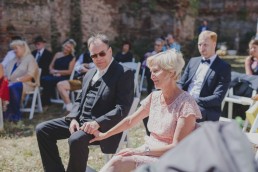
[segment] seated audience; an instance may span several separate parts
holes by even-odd
[[[82,89],[82,80],[84,76],[88,70],[94,67],[96,67],[95,66],[92,60],[88,51],[84,52],[86,53],[81,54],[78,60],[76,61],[75,66],[75,75],[73,80],[66,80],[58,82],[57,86],[58,90],[59,93],[65,104],[66,109],[67,111],[71,111],[72,105],[71,101],[69,97],[69,91],[73,91]]]
[[[41,78],[41,86],[43,87],[42,98],[42,102],[45,107],[45,105],[49,105],[51,104],[50,99],[52,95],[55,95],[55,91],[56,85],[59,81],[68,80],[73,70],[75,63],[75,58],[74,53],[76,44],[74,40],[73,39],[69,39],[63,43],[63,51],[61,52],[56,53],[49,67],[49,70],[50,74]]]
[[[151,133],[150,136],[146,136],[144,145],[137,148],[127,148],[121,151],[112,158],[100,171],[105,172],[121,171],[126,172],[132,171],[142,164],[152,163],[158,160],[158,158],[171,149],[173,149],[177,144],[194,130],[196,126],[196,118],[201,118],[201,113],[194,99],[186,92],[182,90],[177,86],[176,82],[179,77],[185,62],[184,61],[181,53],[179,53],[174,50],[168,50],[168,51],[157,54],[148,58],[147,60],[147,64],[151,71],[151,77],[154,82],[156,89],[161,89],[158,91],[154,91],[146,98],[141,103],[141,107],[133,114],[127,117],[111,129],[105,132],[101,132],[97,130],[93,133],[95,137],[91,142],[99,141],[122,132],[134,126],[143,119],[149,115],[148,128]]]
[[[176,51],[180,51],[181,47],[174,39],[172,34],[168,34],[166,38],[166,42],[162,49],[164,50],[162,51],[165,51],[171,49],[175,49]]]
[[[41,79],[44,76],[49,75],[49,67],[52,60],[53,56],[51,52],[45,48],[46,40],[41,37],[42,36],[37,36],[34,40],[34,44],[36,48],[33,52],[32,50],[32,54],[35,58],[38,64],[39,68],[41,68]]]
[[[122,47],[122,51],[118,52],[115,57],[115,60],[118,62],[132,62],[133,58],[133,54],[130,52],[131,48],[131,44],[127,41],[125,41],[124,43],[123,41]]]
[[[134,84],[134,76],[133,71],[124,67],[115,61],[112,57],[112,49],[109,44],[109,41],[106,35],[100,34],[96,34],[88,39],[88,48],[96,68],[90,69],[86,74],[83,80],[83,87],[82,92],[73,105],[72,111],[65,117],[43,122],[36,127],[37,138],[44,171],[51,172],[59,172],[63,171],[72,172],[85,172],[88,160],[90,140],[94,137],[93,132],[97,130],[107,131],[127,116],[133,100]],[[98,142],[103,153],[115,153],[121,138],[121,133],[108,139]],[[57,145],[57,140],[68,139],[69,147],[69,161],[66,171],[63,165],[59,153]]]
[[[10,61],[7,65],[6,72],[5,72],[7,77],[9,81],[10,101],[10,102],[5,113],[4,112],[4,117],[11,121],[15,122],[21,119],[20,105],[22,98],[25,94],[25,93],[29,91],[33,91],[36,85],[40,83],[36,83],[38,75],[38,67],[37,63],[34,58],[31,54],[31,52],[26,42],[22,40],[16,40],[11,43],[11,48],[14,50],[16,57]]]
[[[258,40],[251,40],[249,44],[249,56],[246,58],[245,63],[245,71],[247,75],[258,75]]]

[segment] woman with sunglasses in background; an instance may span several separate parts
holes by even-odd
[[[51,104],[50,99],[52,95],[55,95],[55,89],[56,85],[59,81],[68,80],[73,70],[75,63],[75,55],[74,55],[76,43],[73,39],[68,39],[68,40],[64,42],[62,46],[63,50],[64,51],[56,53],[49,67],[49,71],[50,75],[49,75],[42,77],[41,81],[41,85],[43,88],[42,97],[42,101],[43,105],[49,105]]]

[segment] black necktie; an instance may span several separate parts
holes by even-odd
[[[38,50],[37,55],[36,61],[39,62],[39,60],[41,56],[40,50],[39,52]]]
[[[202,59],[201,62],[202,63],[206,63],[210,64],[210,59],[205,59],[207,60]]]

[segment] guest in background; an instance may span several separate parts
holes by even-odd
[[[32,50],[32,54],[35,58],[38,64],[39,68],[41,68],[41,79],[44,76],[49,75],[49,67],[52,60],[53,56],[51,52],[45,48],[46,44],[46,40],[41,36],[36,36],[38,37],[35,37],[33,42],[36,48],[33,52]]]
[[[198,32],[199,34],[204,31],[209,30],[208,24],[207,20],[203,20],[201,25],[198,29]]]
[[[245,63],[245,71],[247,75],[258,75],[258,40],[251,40],[249,44],[249,56],[246,58]]]
[[[182,90],[177,86],[176,82],[180,75],[182,69],[185,63],[181,53],[179,53],[174,50],[167,50],[169,51],[159,53],[147,59],[147,64],[151,71],[151,77],[154,82],[156,89],[161,89],[158,91],[154,91],[146,98],[141,103],[141,107],[133,114],[127,117],[111,129],[103,133],[97,130],[94,133],[95,138],[91,140],[91,142],[103,140],[131,128],[149,115],[148,128],[151,133],[150,136],[146,136],[144,145],[137,148],[127,148],[122,150],[111,159],[100,171],[103,172],[115,172],[119,171],[128,172],[132,171],[142,164],[152,163],[157,161],[159,157],[166,153],[168,150],[172,149],[182,140],[194,130],[196,126],[196,119],[201,117],[200,111],[193,97],[192,97],[186,92]]]
[[[179,52],[180,52],[181,47],[175,40],[172,34],[168,34],[166,38],[166,42],[162,49],[164,51],[168,50],[169,49],[174,49]]]
[[[14,50],[10,47],[9,46],[9,50],[6,55],[3,59],[2,63],[1,63],[3,66],[5,71],[7,66],[7,65],[9,62],[10,61],[14,59],[15,58],[15,54]],[[14,36],[10,38],[12,39],[11,40],[10,45],[12,41],[18,40],[22,40],[23,39],[19,36]]]
[[[92,60],[88,51],[88,49],[85,53],[81,54],[78,60],[76,61],[75,66],[75,75],[73,80],[66,80],[58,82],[57,86],[59,93],[65,104],[66,110],[70,112],[72,108],[72,103],[69,96],[69,91],[73,91],[82,89],[82,81],[84,76],[88,71],[89,70],[95,67],[95,66]]]
[[[49,67],[50,74],[41,78],[41,85],[43,88],[42,97],[42,101],[43,105],[49,105],[51,104],[50,99],[52,95],[55,95],[55,91],[56,85],[59,81],[68,80],[73,70],[75,63],[75,57],[74,55],[76,43],[73,39],[69,39],[63,43],[63,51],[61,52],[56,53]]]
[[[147,60],[149,57],[161,52],[162,52],[163,42],[164,41],[160,38],[158,38],[155,40],[154,47],[154,51],[149,52],[145,53],[144,57],[144,61],[142,63],[142,68],[145,68],[145,74],[147,82],[147,92],[149,95],[152,91],[154,87],[154,84],[152,79],[151,78],[151,74],[150,69],[146,66]],[[148,117],[146,117],[143,121],[147,134],[148,135],[150,135],[150,131],[149,133],[147,126],[148,121]]]
[[[132,62],[133,58],[133,54],[130,52],[131,48],[131,46],[130,42],[126,41],[124,43],[123,41],[122,47],[122,51],[118,52],[115,57],[115,60],[118,62]]]
[[[199,35],[198,42],[198,46],[199,52],[202,56],[191,58],[189,62],[184,71],[183,75],[178,83],[179,87],[188,92],[194,97],[201,111],[202,115],[202,119],[197,122],[210,121],[218,121],[222,112],[221,111],[221,104],[229,87],[231,80],[231,66],[226,62],[219,57],[215,52],[217,41],[217,33],[210,31],[204,31]]]
[[[9,81],[10,101],[9,106],[8,104],[7,110],[4,114],[5,118],[8,118],[8,120],[13,121],[17,121],[21,119],[20,105],[22,98],[25,94],[25,92],[32,91],[34,90],[35,86],[36,86],[40,83],[37,83],[38,79],[38,67],[37,63],[32,55],[27,43],[25,41],[21,40],[16,40],[11,43],[11,48],[14,50],[16,57],[7,64],[6,75]]]

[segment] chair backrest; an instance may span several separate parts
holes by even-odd
[[[246,112],[246,117],[248,121],[251,125],[253,125],[256,117],[258,113],[258,102],[257,102],[249,108]]]
[[[252,133],[253,133],[257,132],[258,128],[258,114],[257,116],[258,112],[258,102],[257,102],[249,108],[246,112],[246,117],[248,121],[251,125],[251,128],[249,132]]]
[[[139,77],[139,75],[141,63],[139,61],[138,63],[134,62],[126,62],[122,63],[119,63],[122,65],[133,70],[134,70],[134,92],[137,97],[141,96],[140,95],[139,86],[139,81],[138,83]]]

